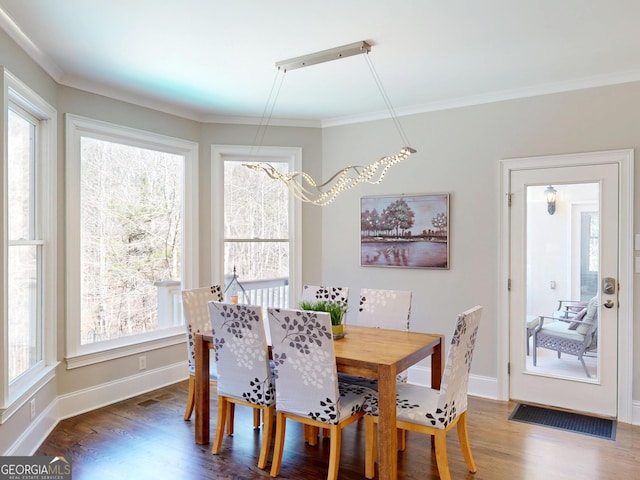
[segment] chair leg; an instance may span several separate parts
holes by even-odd
[[[398,451],[404,451],[406,447],[406,430],[397,428],[397,445]]]
[[[340,460],[341,442],[341,429],[334,425],[332,425],[330,429],[330,444],[329,465],[328,469],[327,480],[337,480]]]
[[[436,461],[440,480],[451,480],[451,478],[448,463],[448,459],[446,445],[446,432],[443,430],[436,432],[434,436],[435,440],[435,449]]]
[[[261,420],[261,409],[259,408],[254,408],[253,411],[253,425],[254,429],[258,429],[260,428]]]
[[[212,451],[213,454],[218,454],[220,450],[223,439],[224,432],[225,428],[225,423],[228,418],[228,411],[229,403],[226,398],[222,396],[218,396],[218,410],[216,430]]]
[[[188,391],[188,395],[186,407],[184,415],[184,420],[189,421],[192,415],[194,409],[195,401],[195,375],[189,375]]]
[[[468,437],[468,431],[466,419],[467,419],[467,413],[465,410],[460,416],[456,426],[458,434],[459,441],[465,461],[470,472],[474,473],[477,471],[475,463],[472,456],[470,445]]]
[[[308,435],[307,439],[307,443],[311,446],[316,446],[318,442],[319,428],[319,427],[312,426],[308,426],[307,429]]]
[[[276,477],[279,475],[281,466],[285,435],[286,425],[286,418],[284,414],[280,412],[276,412],[276,431],[274,449],[271,471],[270,472],[271,477]]]
[[[365,415],[365,477],[368,479],[373,479],[375,474],[375,463],[377,455],[377,429],[374,417],[369,415]]]
[[[233,403],[228,403],[227,414],[227,422],[226,427],[227,431],[227,435],[231,436],[234,432],[234,426],[235,408],[235,404]]]
[[[272,433],[273,433],[273,418],[275,409],[275,405],[263,410],[264,425],[263,428],[262,442],[260,455],[258,463],[258,468],[264,469],[266,465],[267,459],[270,449]]]
[[[589,372],[587,367],[585,363],[582,355],[580,355],[579,358],[585,371],[587,378],[591,378],[590,372]]]

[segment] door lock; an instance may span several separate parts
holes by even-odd
[[[614,295],[616,292],[616,279],[611,277],[604,277],[602,280],[602,293],[605,294],[610,295]]]

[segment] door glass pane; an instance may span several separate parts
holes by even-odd
[[[597,379],[597,308],[589,308],[589,302],[597,293],[599,270],[599,184],[594,183],[527,186],[526,227],[526,279],[527,287],[526,310],[527,370],[538,374],[579,379]],[[551,187],[555,192],[555,205],[551,205],[546,195]],[[533,344],[536,338],[538,348]]]

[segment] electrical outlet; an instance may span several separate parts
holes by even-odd
[[[30,420],[32,420],[35,418],[36,414],[35,398],[30,400]]]
[[[145,370],[147,367],[146,360],[146,356],[140,356],[139,359],[139,370]]]

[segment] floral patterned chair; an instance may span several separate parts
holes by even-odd
[[[301,297],[301,301],[306,301],[310,302],[321,301],[339,303],[346,307],[348,304],[348,295],[349,291],[348,287],[328,287],[322,286],[304,285]]]
[[[399,383],[397,387],[397,427],[435,436],[435,455],[439,475],[442,480],[451,480],[446,447],[446,434],[452,427],[457,426],[458,438],[466,464],[470,472],[477,472],[469,444],[466,419],[468,379],[474,350],[482,307],[477,306],[458,315],[456,326],[451,341],[440,390],[436,390],[418,385]],[[377,396],[373,396],[365,406],[365,452],[365,478],[374,478],[374,463],[376,458],[378,409]]]
[[[411,309],[412,291],[406,291],[362,288],[360,292],[360,299],[357,325],[388,329],[409,331],[409,324]],[[350,375],[340,374],[339,379],[343,382],[362,385],[377,390],[377,382],[371,379]],[[408,382],[408,373],[404,371],[399,373],[397,380],[401,382]]]
[[[329,430],[330,436],[329,466],[327,480],[337,480],[340,459],[341,429],[355,422],[363,416],[362,407],[367,397],[373,395],[372,391],[363,387],[339,383],[329,314],[324,312],[316,312],[299,310],[270,308],[268,312],[272,344],[272,354],[275,372],[276,388],[276,434],[271,473],[272,478],[278,476],[281,468],[287,418],[294,420],[316,429],[323,428]]]
[[[195,363],[194,334],[201,333],[210,330],[210,324],[207,303],[210,301],[222,301],[223,297],[222,290],[220,285],[211,285],[213,286],[186,290],[182,290],[182,301],[185,321],[187,340],[189,381],[188,388],[188,398],[184,416],[185,421],[190,419],[194,409],[195,389]],[[211,382],[216,380],[215,369],[210,369],[211,373]]]
[[[218,371],[218,412],[215,437],[212,451],[213,455],[219,453],[222,443],[225,425],[228,420],[228,407],[235,404],[258,408],[263,412],[264,426],[258,467],[262,469],[266,466],[273,430],[273,420],[275,409],[275,400],[274,381],[270,365],[268,349],[263,324],[261,306],[243,305],[210,301],[208,305],[215,350],[215,359]]]

